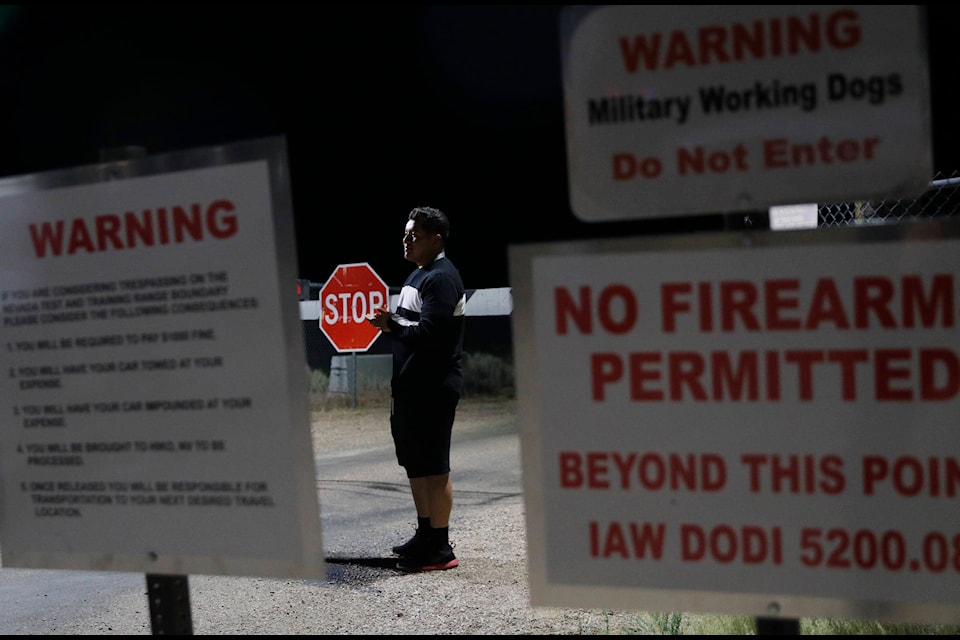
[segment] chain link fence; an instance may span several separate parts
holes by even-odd
[[[896,222],[905,218],[923,218],[946,217],[960,215],[960,172],[956,171],[949,175],[937,173],[924,194],[912,200],[859,201],[818,205],[818,227],[836,227],[863,224]]]

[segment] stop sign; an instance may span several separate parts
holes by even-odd
[[[387,306],[388,300],[388,287],[367,263],[340,264],[320,290],[320,299],[322,307],[320,318],[320,328],[338,352],[366,351],[379,336],[380,330],[369,324],[368,319],[375,309]]]

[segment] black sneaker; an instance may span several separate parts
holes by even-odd
[[[418,530],[411,539],[404,543],[392,547],[392,551],[393,553],[402,557],[412,554],[423,544],[426,536]]]
[[[422,549],[419,553],[415,553],[402,558],[397,565],[397,569],[407,572],[421,572],[439,570],[447,570],[458,566],[459,562],[455,556],[452,548],[448,543],[439,549]]]

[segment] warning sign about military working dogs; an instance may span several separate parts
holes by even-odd
[[[561,21],[570,199],[573,213],[588,221],[641,218],[711,212],[761,210],[774,205],[918,196],[932,177],[927,64],[919,7],[912,5],[865,6],[792,5],[591,5],[566,7]]]

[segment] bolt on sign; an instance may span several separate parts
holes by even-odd
[[[707,5],[591,5],[567,7],[561,14],[561,40],[571,209],[584,221],[602,221],[704,213],[764,210],[773,205],[919,196],[932,177],[928,74],[921,6],[913,5]]]
[[[510,273],[516,305],[512,316],[526,497],[531,596],[536,605],[808,617],[861,618],[950,624],[960,623],[960,429],[960,262],[960,220],[879,227],[625,239],[510,247]]]
[[[389,292],[388,287],[368,263],[340,264],[333,272],[320,291],[320,300],[322,307],[320,318],[320,328],[338,352],[362,352],[368,350],[379,336],[381,331],[367,322],[376,309],[387,306]]]

